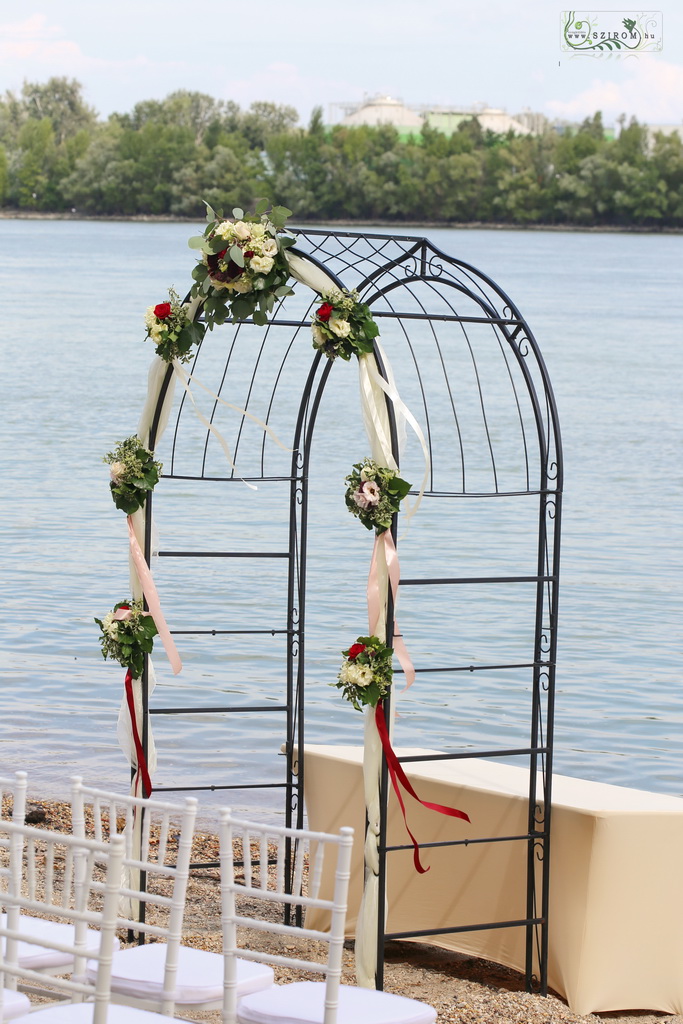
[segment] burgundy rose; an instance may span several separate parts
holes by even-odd
[[[250,259],[255,255],[254,251],[249,250],[244,252],[244,257]]]
[[[227,251],[226,249],[221,253],[207,255],[207,264],[210,276],[213,279],[222,282],[230,282],[241,276],[244,272],[244,268],[239,266],[231,260],[227,264],[226,271],[220,270],[219,263]]]
[[[354,660],[362,653],[366,650],[366,645],[359,643],[354,643],[350,648],[348,654],[348,660]]]
[[[166,319],[170,315],[172,310],[171,303],[167,302],[162,303],[158,304],[154,307],[154,314],[157,319],[162,320]]]
[[[330,303],[326,302],[316,311],[316,315],[320,320],[324,322],[328,322],[335,307]]]

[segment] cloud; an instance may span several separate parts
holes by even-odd
[[[649,124],[680,124],[683,120],[683,66],[666,62],[653,55],[642,55],[619,65],[620,80],[610,80],[605,77],[595,77],[588,87],[567,101],[553,100],[545,104],[546,111],[553,116],[574,120],[580,120],[600,109],[607,118],[615,118],[622,114],[635,117],[639,120]],[[575,61],[591,59],[577,56]]]

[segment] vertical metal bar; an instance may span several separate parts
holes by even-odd
[[[375,977],[376,990],[382,990],[384,981],[385,939],[386,867],[386,846],[389,787],[388,769],[386,758],[382,752],[380,776],[380,787],[379,858],[377,936],[377,963]],[[395,413],[392,400],[385,394],[385,401],[389,424],[392,454],[399,467],[399,448]],[[385,643],[389,646],[393,645],[394,631],[394,599],[389,585],[387,595],[386,628]],[[387,375],[381,359],[376,350],[372,353],[379,372],[386,381]],[[388,727],[391,720],[391,706],[392,696],[390,692],[384,701],[386,718]],[[398,514],[395,513],[392,519],[391,532],[395,545],[397,542]]]

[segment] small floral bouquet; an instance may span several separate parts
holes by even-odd
[[[392,658],[393,650],[375,636],[359,637],[349,649],[342,652],[344,659],[336,683],[331,684],[342,690],[342,695],[358,710],[362,710],[363,706],[375,707],[389,692],[393,678]]]
[[[157,627],[151,615],[143,609],[142,601],[131,601],[118,602],[111,612],[107,613],[102,620],[95,618],[95,622],[99,625],[102,632],[101,643],[103,657],[115,660],[128,669],[135,679],[142,676],[145,653],[151,653],[153,648],[153,638],[158,632]]]
[[[313,344],[314,348],[322,350],[328,358],[334,359],[338,356],[348,361],[354,353],[358,355],[373,352],[373,339],[378,336],[379,330],[372,317],[369,307],[359,301],[358,293],[354,291],[335,291],[322,294],[323,303],[317,310],[312,324]]]
[[[142,443],[137,436],[133,435],[119,443],[114,450],[106,455],[102,461],[110,465],[110,489],[116,507],[129,515],[144,505],[148,491],[152,491],[159,479],[162,464],[154,460],[154,455]]]
[[[344,479],[349,484],[345,496],[346,505],[367,529],[374,529],[378,535],[390,528],[393,515],[400,510],[400,503],[410,491],[411,484],[402,479],[389,469],[381,467],[373,460],[367,458],[361,463],[355,464],[352,473]]]
[[[179,295],[174,289],[169,288],[169,301],[148,307],[145,316],[145,325],[147,329],[147,336],[156,344],[156,354],[167,362],[177,358],[182,362],[190,361],[192,347],[202,341],[205,330],[204,324],[190,320],[187,313],[188,305],[181,302]]]
[[[287,282],[291,276],[285,250],[294,243],[294,238],[281,235],[282,230],[291,211],[278,205],[268,211],[268,200],[260,200],[253,214],[247,214],[241,209],[232,210],[234,220],[224,218],[207,206],[207,226],[203,235],[190,238],[189,247],[201,250],[202,258],[191,274],[195,281],[192,291],[193,296],[205,295],[204,314],[208,327],[225,322],[230,315],[233,322],[244,320],[251,316],[256,324],[265,325],[277,299],[293,293]]]

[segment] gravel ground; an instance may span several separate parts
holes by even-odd
[[[414,942],[391,942],[386,949],[385,990],[428,1002],[438,1011],[437,1024],[566,1024],[683,1024],[683,1017],[645,1011],[615,1012],[584,1016],[573,1013],[562,999],[553,995],[545,998],[523,992],[523,978],[517,973],[489,962]],[[193,870],[188,890],[184,934],[184,944],[217,951],[221,949],[219,876],[216,868],[204,867]],[[253,947],[273,952],[282,951],[309,959],[324,960],[324,952],[319,943],[285,937],[267,937],[259,933]],[[55,802],[32,801],[26,818],[43,827],[70,831],[70,813],[68,805]],[[192,860],[204,864],[218,860],[218,843],[216,837],[208,832],[197,832]],[[347,943],[344,954],[343,982],[355,984],[352,943]],[[220,1011],[182,1015],[209,1024],[220,1024]],[[276,968],[276,981],[283,983],[307,976],[295,971]],[[3,817],[9,810],[3,805]]]

